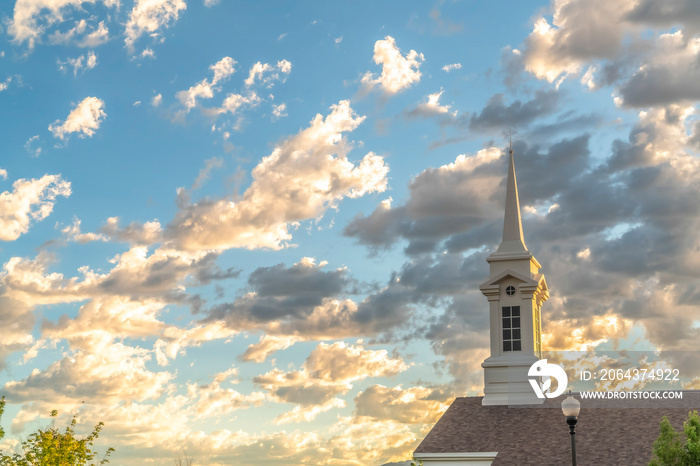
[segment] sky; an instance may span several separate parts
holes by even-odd
[[[488,278],[487,256],[498,246],[502,232],[508,138],[512,134],[526,245],[543,266],[551,296],[542,311],[544,350],[628,349],[672,351],[686,388],[700,388],[700,367],[684,356],[700,350],[700,119],[700,8],[694,0],[555,0],[551,1],[252,2],[225,0],[18,0],[0,4],[0,391],[7,401],[2,450],[11,450],[34,429],[47,425],[51,409],[59,410],[58,426],[76,415],[81,433],[104,421],[98,449],[115,448],[112,465],[171,465],[186,457],[198,465],[375,465],[405,461],[456,396],[476,396],[484,389],[481,363],[488,355],[488,305],[477,286]]]

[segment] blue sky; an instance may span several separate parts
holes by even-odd
[[[112,464],[171,464],[187,454],[197,464],[380,464],[409,459],[414,448],[455,396],[478,395],[484,384],[480,364],[488,354],[486,302],[477,287],[489,274],[485,258],[498,245],[502,226],[508,135],[512,132],[527,245],[542,264],[552,296],[543,309],[543,347],[552,350],[634,347],[697,352],[700,333],[699,279],[700,126],[695,115],[700,94],[700,12],[691,0],[659,4],[648,0],[521,2],[244,2],[201,0],[17,0],[0,6],[0,100],[2,147],[0,162],[0,304],[0,391],[7,399],[5,450],[59,408],[64,420],[76,413],[83,428],[104,420],[103,444],[117,448]],[[677,360],[687,388],[700,388],[698,368]]]

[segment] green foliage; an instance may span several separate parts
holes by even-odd
[[[94,461],[97,454],[92,445],[102,429],[103,423],[99,423],[87,437],[80,439],[75,436],[76,417],[74,417],[62,433],[53,424],[45,429],[40,429],[36,432],[29,435],[28,439],[22,443],[22,454],[5,455],[0,449],[0,466],[90,466],[103,465],[109,462],[107,458],[115,449],[109,448],[102,459],[98,463]],[[0,421],[4,410],[5,402],[4,397],[0,401]],[[51,414],[51,418],[56,418],[58,413],[55,409]],[[4,432],[0,427],[0,439],[4,437]]]
[[[675,431],[665,415],[660,424],[660,432],[659,436],[655,441],[653,445],[653,458],[648,466],[680,466],[684,463],[679,462],[683,451],[683,446],[681,442],[681,434]]]
[[[700,465],[700,417],[697,411],[691,411],[684,423],[683,433],[675,431],[665,415],[660,424],[660,435],[655,441],[653,447],[653,457],[648,466],[693,466]]]
[[[687,457],[689,464],[700,465],[700,417],[697,411],[693,411],[689,415],[684,424],[684,431],[686,438],[686,445],[685,445]]]
[[[0,420],[1,420],[3,412],[4,412],[5,400],[3,396],[0,400]],[[3,437],[4,438],[5,433],[0,424],[0,441]]]

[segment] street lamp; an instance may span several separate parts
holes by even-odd
[[[577,417],[580,411],[580,402],[573,397],[570,389],[567,398],[562,401],[562,412],[566,417],[566,421],[570,429],[572,457],[572,466],[577,466],[576,457],[575,434],[575,426],[577,422]]]

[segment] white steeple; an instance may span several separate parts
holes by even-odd
[[[509,159],[506,196],[503,238],[497,252],[504,253],[515,253],[528,251],[524,241],[518,191],[514,163],[512,144],[509,150]]]
[[[482,363],[485,383],[483,405],[507,405],[534,404],[542,401],[536,397],[528,381],[528,369],[541,356],[541,306],[549,297],[546,281],[540,270],[541,266],[525,245],[513,155],[512,144],[509,155],[503,237],[500,247],[486,259],[490,265],[490,278],[480,286],[480,290],[487,298],[489,303],[490,341],[491,355]]]

